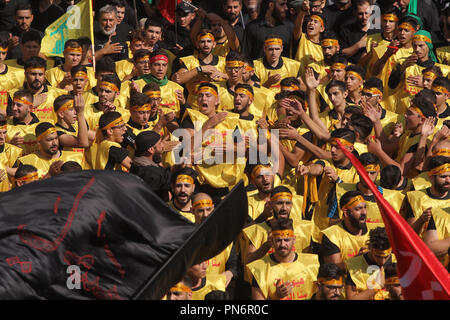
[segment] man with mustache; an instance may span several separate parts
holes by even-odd
[[[449,244],[449,232],[448,227],[450,224],[447,210],[450,205],[450,157],[441,155],[432,157],[429,162],[428,167],[429,171],[428,173],[431,186],[421,190],[411,191],[407,193],[404,205],[404,217],[420,237],[421,236],[424,240],[432,249],[432,244],[439,246],[440,244],[444,246]],[[439,247],[434,250],[435,254],[440,254],[443,259],[446,255]]]
[[[94,33],[95,43],[95,59],[98,60],[106,55],[111,57],[114,61],[124,60],[128,58],[128,48],[126,42],[128,33],[122,29],[117,29],[118,22],[117,19],[117,10],[115,6],[110,5],[106,5],[100,9],[98,17],[99,26],[99,30]]]
[[[53,101],[58,96],[67,93],[67,91],[50,86],[45,78],[46,67],[47,63],[43,58],[37,56],[33,56],[26,61],[24,66],[25,72],[25,82],[22,89],[27,89],[33,93],[32,110],[41,121],[47,121],[52,123],[56,123],[57,117],[53,109]],[[9,94],[14,94],[14,91]]]
[[[270,247],[273,247],[273,253],[266,255],[260,259],[252,262],[246,266],[253,276],[252,287],[252,300],[303,300],[311,298],[313,294],[313,284],[316,280],[317,270],[319,266],[316,255],[303,253],[293,250],[296,238],[292,219],[284,217],[275,221],[270,228],[269,237]]]
[[[366,203],[361,192],[357,191],[349,191],[344,194],[339,201],[339,205],[343,213],[343,217],[342,221],[320,232],[320,240],[319,259],[321,263],[332,263],[336,264],[344,271],[346,268],[345,262],[349,259],[361,253],[366,249],[365,245],[369,237],[368,229],[366,223],[367,212]]]
[[[172,198],[168,204],[182,215],[189,220],[194,223],[195,221],[195,217],[191,210],[192,204],[192,197],[195,191],[195,185],[198,174],[192,168],[186,167],[177,171],[172,174],[171,182],[171,188]]]
[[[82,165],[83,161],[83,154],[78,152],[60,150],[58,136],[56,127],[52,124],[47,122],[41,122],[36,126],[35,131],[36,139],[39,149],[34,153],[21,157],[17,160],[16,167],[20,166],[22,164],[27,164],[36,166],[39,178],[42,178],[48,174],[53,175],[59,173],[62,165],[67,161],[74,161]]]
[[[241,12],[243,8],[242,4],[242,0],[225,0],[223,4],[223,12],[222,16],[224,17],[233,28],[238,38],[240,43],[243,43],[245,28],[246,24],[249,22],[249,18],[248,14],[244,14],[242,11],[243,16],[241,18]]]
[[[245,236],[249,241],[245,262],[248,264],[255,260],[263,258],[272,248],[271,240],[268,236],[268,232],[272,225],[276,224],[279,219],[288,218],[293,220],[296,238],[293,250],[299,253],[304,252],[309,252],[311,240],[311,235],[313,228],[313,223],[309,220],[303,220],[299,208],[293,208],[294,204],[293,201],[297,201],[300,196],[293,195],[288,187],[280,185],[272,189],[270,195],[270,199],[264,205],[260,214],[255,220],[256,223],[244,229]]]
[[[340,268],[336,264],[330,263],[325,263],[319,266],[319,270],[317,276],[317,290],[311,298],[311,300],[341,300],[341,292],[344,286],[343,278],[343,274]]]
[[[346,291],[346,297],[350,300],[384,300],[389,297],[389,293],[385,287],[386,280],[384,273],[384,268],[393,261],[392,249],[386,231],[384,227],[378,227],[370,231],[369,236],[369,250],[361,255],[352,258],[346,261],[348,273],[347,273],[345,289]]]
[[[257,19],[250,22],[246,27],[244,36],[244,40],[242,44],[244,53],[250,58],[255,60],[264,56],[264,42],[268,35],[272,34],[276,34],[282,39],[283,49],[282,55],[286,57],[290,57],[291,45],[291,40],[294,29],[294,24],[287,19],[288,8],[287,4],[287,0],[263,0],[260,5],[260,11]]]
[[[31,30],[39,33],[42,38],[45,35],[40,31],[31,27],[31,24],[34,18],[33,12],[30,4],[26,3],[20,3],[15,6],[14,13],[15,26],[11,29],[9,31],[11,35],[9,42],[8,59],[19,59],[22,55],[20,44],[22,35]]]

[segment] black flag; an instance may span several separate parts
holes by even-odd
[[[165,204],[138,178],[132,174],[110,171],[82,171],[64,174],[50,179],[32,183],[0,195],[0,299],[160,299],[175,283],[179,281],[190,266],[215,256],[227,247],[237,236],[243,227],[247,212],[247,197],[241,181],[201,225],[193,224]]]

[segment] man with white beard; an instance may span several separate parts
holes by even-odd
[[[106,5],[100,9],[98,20],[98,30],[94,33],[95,43],[95,58],[98,60],[106,55],[110,56],[115,61],[123,60],[128,58],[128,48],[126,43],[128,35],[124,28],[117,28],[117,10],[115,6],[110,5]]]

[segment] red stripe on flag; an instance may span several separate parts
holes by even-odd
[[[392,248],[397,260],[397,264],[398,274],[402,288],[404,298],[407,300],[450,300],[450,275],[434,254],[404,219],[384,198],[370,179],[364,167],[356,157],[338,142],[339,147],[349,159],[361,177],[369,187],[376,197],[378,207],[379,207]]]

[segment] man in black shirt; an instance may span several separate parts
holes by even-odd
[[[34,18],[33,22],[31,27],[36,29],[42,32],[45,32],[45,29],[61,16],[65,13],[62,8],[57,5],[52,3],[54,1],[46,0],[41,0],[39,1],[30,1],[33,10]]]
[[[354,21],[352,6],[352,0],[336,0],[334,4],[328,5],[324,8],[323,13],[326,19],[326,30],[332,30],[337,33],[342,26],[346,24],[350,23]]]
[[[241,15],[242,9],[242,0],[223,0],[224,4],[223,5],[223,12],[222,16],[226,19],[233,28],[238,38],[240,43],[243,43],[244,39],[244,35],[245,27],[249,22],[249,18],[247,14],[245,15]]]
[[[243,44],[242,42],[243,51],[246,55],[255,60],[264,56],[264,42],[267,36],[271,34],[277,34],[283,41],[283,47],[284,49],[282,55],[289,58],[291,55],[292,37],[294,26],[292,22],[287,19],[287,15],[288,9],[286,0],[262,0],[260,13],[257,19],[251,22],[246,26]]]
[[[193,50],[193,46],[190,35],[192,23],[195,17],[194,8],[182,2],[176,7],[176,19],[175,24],[169,27],[165,34],[165,38],[164,42],[166,43],[168,49],[172,51],[174,54],[178,54],[182,51],[188,52]]]
[[[27,0],[0,0],[0,30],[9,30],[14,27],[15,21],[14,23],[15,6],[19,4],[29,3],[28,2]]]
[[[143,131],[137,135],[135,140],[136,146],[135,158],[133,159],[133,163],[130,169],[130,172],[142,178],[154,192],[160,196],[164,201],[168,202],[168,193],[171,187],[171,177],[170,168],[165,168],[160,165],[163,148],[163,143],[159,134],[153,131]]]
[[[350,63],[356,64],[366,52],[367,35],[370,33],[370,20],[372,9],[369,0],[356,0],[353,11],[356,19],[354,22],[341,28],[340,34],[342,53],[348,57]]]
[[[104,56],[109,55],[115,61],[123,60],[128,58],[128,48],[126,42],[128,38],[128,31],[122,28],[117,28],[117,11],[115,7],[110,5],[106,5],[100,9],[98,20],[99,21],[98,30],[94,33],[95,43],[95,57],[97,61]]]

